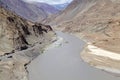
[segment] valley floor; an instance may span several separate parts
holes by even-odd
[[[28,66],[29,76],[29,80],[120,80],[120,77],[113,76],[112,74],[108,74],[108,73],[98,69],[92,67],[83,61],[80,56],[80,52],[82,52],[85,45],[85,42],[75,37],[68,34],[63,33],[61,32],[57,32],[58,36],[63,37],[58,41],[58,45],[61,45],[57,47],[55,42],[55,47],[51,46],[53,47],[46,50],[44,54],[41,55],[31,62],[32,63]]]

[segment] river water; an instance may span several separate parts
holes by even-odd
[[[116,77],[101,70],[94,68],[90,66],[86,63],[80,58],[80,53],[83,49],[85,43],[81,40],[75,37],[68,34],[63,33],[61,32],[57,32],[58,36],[62,37],[64,40],[60,46],[53,48],[52,48],[48,50],[43,54],[39,56],[34,60],[31,63],[28,67],[29,75],[29,80],[120,80],[120,77]]]

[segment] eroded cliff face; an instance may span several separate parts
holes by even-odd
[[[38,43],[42,42],[41,43],[45,40],[42,39],[45,39],[44,36],[45,35],[51,32],[52,34],[52,30],[50,26],[49,25],[45,25],[37,23],[28,22],[28,21],[19,17],[15,15],[12,14],[14,13],[9,12],[2,8],[1,7],[0,14],[0,45],[1,43],[0,48],[1,54],[8,53],[12,51],[13,50],[23,50],[28,48],[29,47],[35,45],[33,44],[40,42]]]
[[[21,18],[13,13],[4,9],[5,8],[0,7],[0,80],[28,80],[28,73],[26,69],[26,65],[30,63],[31,59],[32,60],[42,53],[45,47],[51,43],[52,43],[56,36],[52,29],[49,25],[45,25],[38,23],[33,23]]]

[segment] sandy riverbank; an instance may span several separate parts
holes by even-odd
[[[100,48],[89,43],[88,44],[83,51],[81,55],[83,60],[88,63],[92,66],[93,66],[100,69],[110,72],[120,74],[120,54],[110,51],[103,49]]]

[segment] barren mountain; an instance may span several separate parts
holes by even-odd
[[[92,45],[96,46],[97,47],[90,46],[88,45],[84,51],[84,55],[83,53],[84,59],[85,61],[90,63],[92,65],[97,67],[99,66],[103,68],[106,67],[107,69],[111,69],[120,70],[119,63],[119,62],[117,59],[118,56],[116,54],[118,54],[119,56],[120,50],[120,13],[120,1],[118,0],[74,0],[62,13],[55,18],[54,17],[54,21],[49,24],[59,24],[56,28],[60,29],[63,31],[68,32],[77,36],[78,37],[82,38],[86,41]],[[103,52],[98,55],[95,51],[100,49],[98,48],[103,49],[105,50],[99,50],[102,51]],[[112,57],[115,55],[114,54],[116,55],[113,59]],[[103,51],[106,50],[108,51]],[[92,52],[94,53],[93,55]],[[101,54],[104,53],[103,55]],[[107,56],[102,56],[105,55]],[[91,50],[93,49],[93,51]]]
[[[79,14],[79,15],[88,9],[93,5],[95,4],[93,3],[97,0],[73,0],[66,8],[66,9],[62,11],[62,12],[57,15],[51,17],[47,19],[46,18],[46,23],[49,23],[54,25],[59,24],[64,22],[68,22],[69,21],[70,22],[74,19],[72,18],[77,18],[75,16]],[[54,21],[51,20],[55,19],[54,20]]]
[[[61,16],[60,14],[57,18],[56,17],[54,23],[59,23],[58,28],[62,29],[63,31],[70,32],[79,36],[79,34],[84,34],[80,36],[84,36],[87,37],[93,41],[97,40],[108,39],[119,38],[119,19],[120,13],[119,15],[120,8],[119,3],[120,5],[120,2],[116,0],[75,0],[62,12]]]
[[[12,11],[13,11],[22,17],[29,20],[34,22],[38,22],[42,21],[42,20],[47,18],[48,16],[52,14],[55,14],[60,11],[50,5],[43,3],[31,3],[25,2],[22,0],[1,0],[1,1],[3,4],[3,6]]]
[[[65,9],[68,5],[70,3],[65,3],[63,4],[55,4],[51,5],[53,6],[59,10],[61,10]]]
[[[55,39],[55,34],[52,30],[52,29],[49,25],[45,25],[38,23],[33,23],[26,20],[5,9],[2,7],[0,7],[0,80],[28,80],[28,73],[26,69],[27,64],[29,64],[31,60],[32,60],[37,57],[40,53],[42,53],[45,47],[51,43],[52,43],[53,39],[54,37]],[[1,1],[0,3],[1,5]]]
[[[51,5],[44,3],[36,2],[35,2],[31,3],[31,4],[35,5],[43,10],[45,10],[43,11],[47,13],[47,15],[50,15],[58,13],[60,10],[59,10],[52,5]]]

